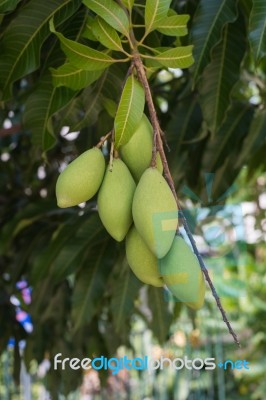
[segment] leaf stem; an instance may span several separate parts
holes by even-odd
[[[138,45],[138,46],[143,47],[149,50],[154,53],[160,54],[160,51],[156,50],[156,49],[144,44],[139,42]],[[142,54],[142,57],[145,57],[145,55],[143,56]]]

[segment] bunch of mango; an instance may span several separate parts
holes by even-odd
[[[74,206],[89,200],[98,192],[97,206],[100,218],[108,233],[116,240],[120,242],[125,239],[126,255],[128,263],[134,273],[142,282],[158,287],[166,286],[178,300],[195,309],[202,307],[205,294],[205,285],[203,275],[197,258],[187,243],[178,233],[178,210],[176,201],[168,184],[162,174],[163,168],[159,152],[157,155],[155,168],[150,167],[152,155],[153,139],[153,130],[148,118],[144,114],[138,127],[129,141],[119,149],[120,158],[115,158],[112,163],[112,167],[106,164],[102,151],[96,147],[84,152],[72,162],[68,166],[59,176],[56,186],[57,205],[62,208]]]

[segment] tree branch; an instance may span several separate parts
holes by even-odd
[[[210,287],[218,307],[221,313],[223,320],[225,323],[236,344],[240,347],[240,343],[237,336],[232,327],[227,317],[215,288],[212,282],[202,257],[197,248],[196,243],[191,232],[179,201],[177,197],[174,184],[168,165],[163,146],[163,143],[161,135],[161,130],[152,97],[149,85],[143,64],[138,51],[135,51],[133,57],[135,68],[136,68],[138,77],[143,86],[150,115],[151,121],[154,131],[154,137],[156,142],[153,149],[153,162],[154,160],[154,152],[156,161],[156,150],[158,150],[162,160],[164,170],[164,174],[173,194],[178,206],[179,212],[179,216],[181,217],[183,224],[185,230],[191,243],[193,250],[198,259],[202,271]],[[154,161],[151,166],[155,166]]]

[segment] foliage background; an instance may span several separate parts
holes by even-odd
[[[167,390],[156,384],[156,378],[148,384],[147,377],[139,377],[138,394],[158,398],[218,398],[265,399],[265,385],[262,379],[265,369],[265,309],[266,305],[265,278],[265,207],[258,201],[265,190],[266,130],[265,93],[266,4],[262,0],[172,1],[171,6],[178,13],[190,15],[189,35],[177,39],[182,45],[193,44],[194,66],[185,70],[156,69],[150,76],[150,82],[160,121],[171,150],[167,155],[178,193],[188,208],[216,205],[218,199],[237,180],[238,190],[228,201],[239,203],[249,201],[256,205],[252,212],[259,235],[253,243],[247,243],[245,252],[235,265],[227,266],[226,273],[245,281],[245,297],[223,296],[224,305],[241,339],[242,348],[237,351],[227,335],[211,296],[207,296],[205,308],[196,315],[177,304],[164,302],[162,290],[143,287],[131,273],[124,259],[124,245],[115,243],[105,232],[95,211],[95,199],[84,206],[63,210],[56,207],[54,188],[59,171],[77,155],[94,145],[112,128],[114,115],[127,67],[120,63],[110,67],[97,81],[94,72],[80,75],[63,86],[52,78],[52,72],[67,60],[57,37],[49,29],[49,19],[54,16],[55,29],[66,37],[101,50],[100,44],[83,36],[92,14],[79,0],[48,0],[44,3],[37,0],[8,0],[0,2],[1,23],[0,58],[1,126],[0,135],[1,155],[0,178],[0,327],[0,350],[5,351],[10,336],[16,339],[13,368],[15,382],[19,377],[19,362],[18,340],[27,339],[24,360],[28,368],[34,359],[39,363],[59,352],[69,356],[83,357],[89,354],[113,355],[121,344],[142,352],[144,342],[134,343],[137,331],[153,332],[149,342],[175,354],[191,352],[215,355],[222,351],[228,358],[248,358],[255,368],[247,375],[229,373],[222,377],[206,378],[206,384],[201,386],[203,370],[200,377],[184,377],[189,390],[181,397],[179,390],[185,386],[169,376]],[[44,382],[54,397],[74,391],[81,381],[81,375],[67,371],[49,372]],[[28,335],[16,319],[15,307],[10,300],[12,293],[20,300],[23,309],[30,313],[35,329]],[[150,47],[166,47],[172,44],[171,38],[154,31],[146,40]],[[25,304],[15,283],[24,278],[32,289],[32,304]],[[215,173],[212,188],[212,200],[207,199],[205,173]],[[135,17],[137,23],[142,20],[144,2],[139,0]],[[195,194],[192,204],[182,192],[185,185]],[[180,340],[181,331],[185,333],[185,340]],[[106,377],[101,376],[103,386]]]

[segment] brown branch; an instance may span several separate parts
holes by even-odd
[[[105,136],[104,135],[96,146],[98,148],[102,147],[102,146],[107,139],[112,135],[112,131],[108,132]]]
[[[20,124],[16,124],[11,127],[9,128],[4,129],[6,128],[1,128],[0,131],[0,137],[4,137],[17,133],[22,129],[22,125]]]
[[[227,317],[215,288],[212,282],[202,257],[199,252],[192,234],[191,233],[180,203],[177,197],[173,180],[169,169],[167,160],[165,155],[161,133],[162,132],[159,123],[154,105],[150,88],[142,61],[139,54],[137,50],[136,50],[133,55],[134,64],[137,71],[138,77],[143,86],[145,93],[147,103],[149,110],[151,121],[154,131],[154,135],[156,139],[155,154],[156,158],[156,148],[159,152],[162,160],[164,170],[164,174],[173,194],[178,206],[179,214],[182,219],[184,228],[187,234],[192,246],[194,252],[198,259],[200,266],[205,277],[210,287],[218,307],[221,313],[223,320],[225,323],[236,344],[240,347],[240,344],[238,338],[231,325]],[[154,148],[153,150],[153,158],[154,156]],[[151,165],[155,167],[155,164]]]

